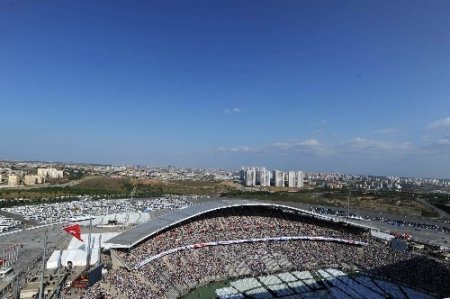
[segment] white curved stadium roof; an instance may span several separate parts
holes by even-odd
[[[133,247],[139,243],[163,230],[194,217],[217,210],[243,206],[251,206],[260,207],[264,206],[291,210],[299,212],[303,214],[330,221],[333,218],[321,215],[286,204],[278,204],[253,200],[231,199],[216,199],[187,207],[187,208],[176,210],[151,220],[113,238],[108,241],[112,248],[122,248],[127,249]]]

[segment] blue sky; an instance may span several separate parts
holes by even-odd
[[[0,141],[0,159],[70,161],[130,164],[230,168],[253,164],[282,169],[303,169],[307,171],[332,171],[387,175],[450,177],[450,1],[52,1],[2,0],[0,4],[0,109],[3,128]]]

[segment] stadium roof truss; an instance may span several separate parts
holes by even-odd
[[[201,215],[209,213],[214,211],[219,210],[237,207],[266,207],[292,211],[317,218],[327,221],[336,221],[335,219],[306,210],[285,204],[278,204],[251,200],[233,199],[217,199],[193,205],[183,209],[175,210],[138,226],[111,239],[107,243],[113,248],[129,249],[133,247],[154,235],[169,228]],[[361,226],[351,222],[347,222],[352,225]]]

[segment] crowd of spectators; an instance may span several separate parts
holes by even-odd
[[[158,296],[158,294],[152,292],[151,288],[146,284],[146,280],[138,275],[140,274],[136,272],[130,272],[123,268],[116,270],[110,271],[105,275],[103,276],[102,280],[90,288],[86,290],[81,294],[80,298],[85,299],[113,299],[123,296],[130,299],[142,299],[146,298],[150,299],[163,298]]]
[[[120,256],[130,265],[132,270],[111,270],[103,281],[114,287],[117,292],[128,298],[159,298],[179,296],[204,283],[236,277],[265,275],[271,273],[298,270],[314,270],[330,267],[347,271],[357,270],[389,279],[442,295],[450,295],[450,266],[442,262],[410,252],[399,252],[369,239],[369,234],[362,229],[338,223],[324,221],[307,216],[267,209],[249,211],[244,209],[230,209],[226,213],[220,211],[197,218],[153,237],[128,252],[119,252]],[[244,243],[205,247],[178,251],[150,262],[138,269],[132,268],[136,263],[160,252],[179,246],[211,241],[271,237],[275,236],[314,236],[335,237],[368,242],[368,246],[359,246],[333,242],[303,240],[289,241]],[[99,290],[83,298],[101,298]]]
[[[97,283],[88,289],[84,290],[83,290],[80,296],[80,299],[113,299],[114,297],[106,290],[101,286],[101,283]],[[105,280],[108,277],[104,277]]]
[[[287,213],[272,209],[255,209],[250,211],[244,208],[234,208],[227,211],[217,211],[201,217],[193,221],[172,228],[153,237],[148,241],[139,245],[130,252],[124,252],[120,253],[122,257],[132,269],[136,263],[148,257],[179,246],[188,245],[206,242],[271,237],[296,236],[315,236],[340,238],[358,241],[364,241],[368,239],[369,235],[362,230],[354,227],[345,227],[338,223],[328,222],[324,222],[315,218],[291,213]]]

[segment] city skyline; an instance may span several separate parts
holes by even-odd
[[[177,1],[148,3],[116,1],[89,3],[10,1],[0,5],[0,91],[0,104],[4,129],[0,144],[0,160],[45,160],[113,164],[170,165],[197,167],[236,169],[243,165],[265,165],[270,168],[414,177],[450,178],[450,28],[450,5],[445,2],[409,1],[345,2],[308,1],[188,2]]]

